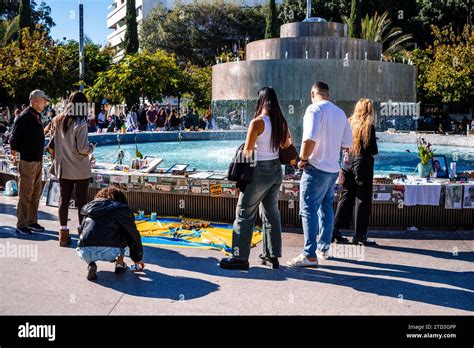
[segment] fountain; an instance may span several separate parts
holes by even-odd
[[[381,43],[347,37],[347,24],[328,22],[321,18],[310,17],[309,7],[305,21],[285,24],[280,27],[280,38],[267,39],[251,42],[246,45],[246,60],[215,65],[212,69],[212,108],[221,129],[229,129],[232,125],[229,114],[238,107],[251,117],[255,109],[257,93],[261,87],[268,86],[275,88],[284,114],[288,121],[295,143],[300,142],[302,117],[306,108],[310,103],[310,88],[315,81],[322,80],[328,83],[330,87],[331,100],[341,107],[349,116],[358,98],[365,97],[374,100],[377,113],[376,126],[381,130],[380,104],[391,101],[412,103],[416,101],[416,69],[413,65],[381,61],[382,47]],[[411,122],[412,117],[407,117],[407,123]]]

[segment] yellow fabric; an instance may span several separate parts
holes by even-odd
[[[205,249],[217,249],[229,256],[232,244],[232,225],[219,223],[211,223],[209,227],[195,230],[186,230],[182,228],[183,224],[179,218],[169,217],[160,217],[157,221],[141,220],[136,220],[137,228],[141,235],[144,245],[155,247],[160,246],[185,247],[191,247]],[[252,235],[251,246],[253,247],[261,241],[263,237],[259,228],[257,227]],[[186,220],[197,222],[201,220],[187,218]],[[187,243],[200,243],[200,245],[193,244],[188,246]],[[146,237],[162,237],[155,239]],[[173,230],[176,233],[173,235]]]

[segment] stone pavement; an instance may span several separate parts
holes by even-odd
[[[117,277],[113,272],[113,263],[98,262],[98,282],[86,281],[86,264],[79,259],[73,247],[59,248],[57,238],[57,209],[41,205],[40,221],[48,231],[30,236],[20,236],[15,233],[17,198],[0,196],[0,315],[169,315],[256,314],[287,315],[441,315],[472,314],[474,310],[474,231],[371,231],[369,235],[379,243],[378,247],[358,249],[337,249],[333,259],[321,261],[319,269],[290,269],[284,266],[277,270],[272,270],[257,263],[260,244],[251,251],[251,269],[247,272],[222,270],[216,265],[223,255],[217,251],[171,248],[158,248],[144,247],[146,268],[143,274],[126,273]],[[300,253],[303,241],[302,234],[285,232],[283,236],[284,253],[281,264]],[[71,226],[77,225],[76,210],[70,210]],[[77,245],[77,235],[73,235],[73,246]],[[30,253],[18,255],[18,251]]]

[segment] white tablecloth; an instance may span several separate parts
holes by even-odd
[[[404,205],[407,206],[422,205],[426,205],[439,206],[440,204],[441,187],[442,187],[441,183],[425,182],[408,181],[404,183],[405,187],[404,200]]]

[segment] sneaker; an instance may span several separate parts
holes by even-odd
[[[37,223],[33,223],[35,224],[31,224],[27,226],[33,231],[42,232],[40,231],[45,231],[45,228]]]
[[[220,267],[224,269],[243,270],[249,270],[249,262],[247,261],[236,259],[232,257],[228,258],[223,258],[220,262]]]
[[[95,262],[90,262],[88,266],[88,271],[87,278],[89,281],[96,280],[97,278],[97,266]]]
[[[337,236],[333,236],[332,241],[332,243],[341,244],[350,244],[350,242],[348,238],[344,237],[341,235]]]
[[[366,237],[367,236],[361,237],[356,237],[358,236],[352,238],[352,244],[358,245],[361,244],[365,246],[375,246],[378,244],[373,240],[371,240]]]
[[[127,265],[125,262],[121,263],[120,264],[117,260],[115,263],[115,274],[120,274],[124,273],[128,266]]]
[[[328,260],[330,258],[329,251],[330,250],[322,251],[318,249],[316,252],[316,253],[318,257],[318,258],[322,258],[324,260]]]
[[[278,269],[279,267],[279,260],[277,259],[279,258],[266,256],[262,254],[259,255],[260,262],[263,266],[264,265],[270,264],[272,267],[272,269]]]
[[[30,235],[32,234],[32,230],[28,227],[24,226],[26,227],[16,228],[16,233],[23,235]]]
[[[292,267],[317,267],[318,265],[318,261],[310,261],[305,255],[301,254],[295,258],[291,259],[292,260],[287,261],[287,266]]]

